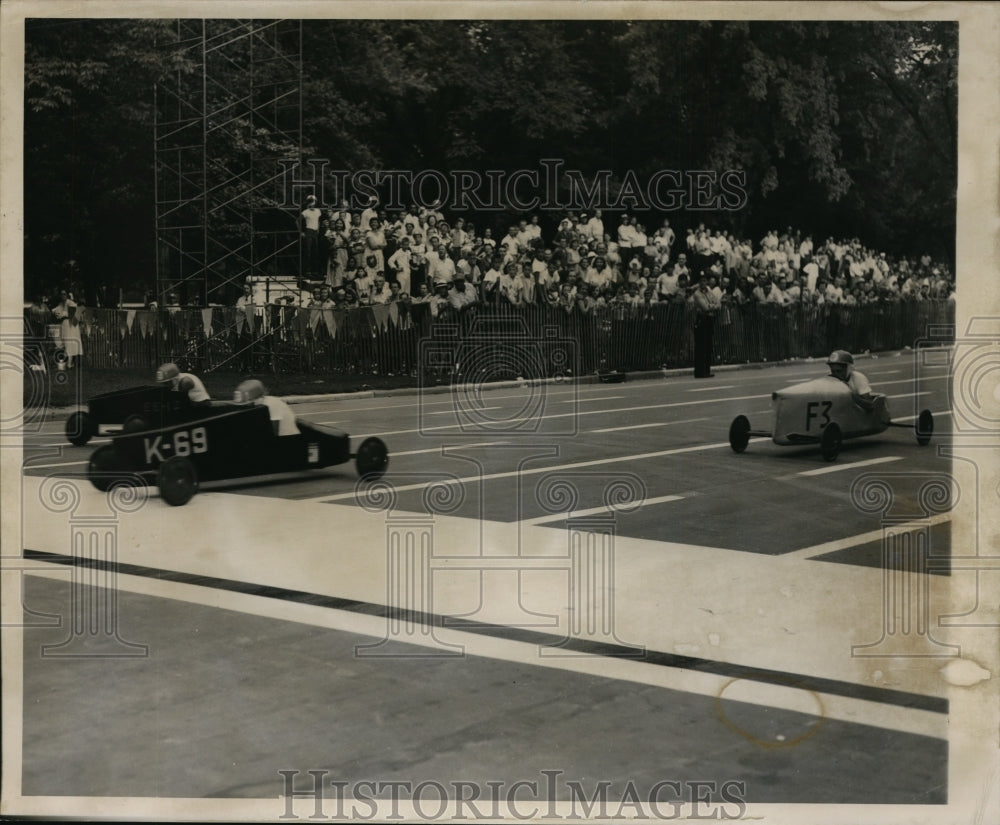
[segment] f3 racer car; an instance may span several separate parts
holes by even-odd
[[[388,465],[388,452],[384,443],[376,437],[368,437],[351,453],[349,435],[324,426],[298,421],[299,435],[275,435],[267,407],[260,405],[232,404],[231,408],[213,416],[159,428],[119,433],[112,437],[112,443],[97,448],[89,460],[88,477],[97,490],[106,491],[115,483],[155,483],[164,501],[173,506],[185,505],[197,492],[201,482],[231,480],[309,470],[342,464],[354,459],[358,473],[363,477],[381,477]]]
[[[752,437],[770,437],[775,444],[786,446],[817,444],[825,461],[835,461],[844,440],[879,434],[891,427],[902,427],[914,432],[919,445],[929,444],[934,428],[933,414],[925,409],[920,413],[915,424],[892,421],[883,395],[873,395],[870,410],[857,404],[849,387],[836,377],[829,375],[772,392],[772,427],[770,431],[754,430],[745,415],[736,416],[729,427],[729,443],[734,452],[743,453]]]
[[[161,384],[128,388],[99,395],[89,399],[86,411],[79,410],[71,414],[66,422],[65,433],[68,441],[75,446],[82,446],[101,433],[101,427],[108,426],[128,432],[164,426],[173,423],[190,421],[217,414],[221,411],[234,409],[234,404],[227,402],[212,402],[210,406],[191,405],[186,394]]]

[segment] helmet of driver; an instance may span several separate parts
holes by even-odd
[[[851,365],[854,363],[852,355],[848,352],[844,350],[835,350],[830,355],[827,362],[829,364],[836,364],[841,363]]]
[[[178,366],[174,363],[164,363],[156,370],[156,382],[166,382],[174,379],[178,377],[180,373]]]
[[[234,392],[234,401],[238,403],[248,403],[262,397],[265,393],[265,388],[261,381],[254,379],[241,382]]]

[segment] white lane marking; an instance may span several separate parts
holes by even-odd
[[[590,398],[581,398],[565,400],[560,401],[560,403],[572,403],[596,401],[618,400],[627,397],[625,396],[597,396]]]
[[[89,459],[65,462],[44,464],[24,464],[22,468],[23,471],[41,469],[60,467],[71,466],[89,463]]]
[[[444,455],[444,451],[453,446],[459,446],[463,449],[469,448],[498,446],[510,443],[506,441],[490,441],[456,445],[449,445],[443,444],[433,448],[429,448],[400,452],[394,452],[390,454],[390,458],[399,456],[414,455],[432,453],[438,453]]]
[[[884,529],[877,529],[865,533],[804,548],[780,555],[778,558],[801,558],[806,559],[873,542],[882,538],[884,534]],[[953,514],[949,512],[936,515],[924,520],[910,522],[892,526],[892,533],[897,534],[943,523],[951,520]]]
[[[310,422],[319,425],[330,425],[343,423],[343,420],[334,420],[332,421],[328,421]]]
[[[587,461],[502,472],[483,475],[474,475],[449,479],[415,483],[393,487],[395,492],[400,492],[423,489],[429,486],[438,484],[447,485],[481,482],[506,478],[517,477],[592,466],[599,466],[616,463],[634,461],[731,446],[727,441],[708,444],[702,444],[647,453],[637,454]],[[363,491],[352,491],[346,493],[305,498],[295,500],[302,502],[329,502],[350,499],[360,495],[364,495]],[[391,484],[391,473],[384,478]]]
[[[70,447],[76,447],[63,437],[62,441],[57,441],[53,443],[39,443],[37,438],[26,434],[23,438],[25,447],[33,447],[31,446],[46,447],[57,446],[61,444]],[[108,443],[113,440],[109,437],[90,439],[84,447],[91,444]],[[51,434],[42,434],[47,436]]]
[[[891,419],[895,422],[909,421],[917,419],[920,415],[913,415],[909,416]],[[943,417],[952,415],[952,410],[944,410],[942,411],[933,411],[931,416],[939,416]]]
[[[800,472],[795,475],[800,476],[814,476],[867,466],[893,462],[902,459],[902,456],[888,456],[844,464],[836,464],[831,466]]]
[[[702,404],[717,404],[730,401],[767,398],[770,394],[750,395],[724,398],[702,399],[689,401],[654,404],[602,410],[572,411],[574,412],[516,418],[500,421],[491,421],[487,423],[509,425],[521,423],[528,421],[537,421],[578,416],[622,413],[632,411],[652,409],[661,409]],[[469,424],[459,424],[390,431],[375,432],[357,436],[359,438],[390,435],[404,434],[451,429],[469,429]]]
[[[407,633],[406,642],[434,649],[441,644],[457,646],[470,656],[477,656],[524,665],[650,685],[716,700],[734,684],[732,675],[707,673],[693,669],[649,664],[641,659],[620,658],[589,654],[566,656],[539,656],[538,644],[463,631],[435,624],[433,633]],[[118,573],[115,584],[130,593],[224,609],[257,617],[286,621],[359,635],[363,644],[386,637],[387,621],[385,617],[159,579]],[[833,694],[821,693],[823,718],[942,739],[948,736],[948,717],[943,714]],[[764,707],[816,715],[815,709],[803,708],[801,687],[769,683],[753,683],[753,690],[746,690],[738,696],[740,701]],[[27,575],[65,582],[67,572],[58,565],[33,560],[34,567]]]
[[[703,387],[688,389],[687,392],[704,392],[735,388],[735,385],[720,385],[722,386]]]
[[[675,421],[668,421],[608,428],[595,429],[590,431],[592,433],[597,433],[614,432],[626,430],[631,430],[643,428],[660,427],[675,424],[682,424],[708,420],[706,417]]]
[[[468,410],[463,408],[440,411],[427,412],[428,415],[450,415],[455,416],[460,414],[466,416],[473,415],[480,412],[491,410],[503,409],[501,406],[492,406],[488,407],[474,407]]]
[[[602,506],[569,513],[557,514],[553,513],[543,516],[521,520],[520,524],[531,525],[537,525],[549,522],[564,521],[568,519],[610,512],[621,512],[623,508]],[[630,513],[643,507],[650,505],[681,500],[686,497],[680,495],[666,495],[647,499],[634,503],[629,503],[626,512]]]
[[[908,393],[889,395],[885,396],[886,400],[887,399],[910,398],[924,396],[932,394],[930,391],[922,391],[924,392],[912,393]]]

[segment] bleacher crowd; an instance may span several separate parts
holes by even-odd
[[[645,225],[643,215],[626,213],[609,222],[599,209],[565,214],[554,233],[544,234],[537,215],[525,215],[500,238],[460,217],[447,220],[439,209],[414,207],[390,214],[374,200],[361,212],[319,207],[313,198],[303,210],[304,270],[311,292],[295,303],[313,307],[344,309],[397,302],[430,304],[432,316],[478,303],[519,305],[547,304],[585,313],[604,306],[643,306],[659,303],[692,303],[701,279],[721,304],[848,305],[952,298],[956,284],[949,267],[924,255],[918,258],[893,257],[868,247],[857,238],[816,242],[813,237],[789,226],[783,233],[773,229],[756,242],[700,223],[678,237],[667,218],[656,228]]]

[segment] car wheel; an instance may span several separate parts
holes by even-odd
[[[78,411],[70,415],[66,423],[65,431],[68,441],[75,446],[83,446],[91,439],[94,434],[94,427],[93,422],[88,412]]]
[[[87,472],[88,478],[96,489],[102,492],[107,492],[120,475],[123,469],[122,463],[118,457],[113,445],[109,444],[100,447],[92,454],[88,462],[88,468]]]
[[[735,418],[732,422],[729,431],[729,442],[733,451],[737,453],[742,453],[746,448],[749,442],[750,422],[746,416],[740,415]]]
[[[174,456],[161,464],[157,473],[157,485],[162,499],[172,506],[183,506],[193,497],[198,490],[199,485],[196,468],[189,458],[178,456]]]
[[[821,450],[823,458],[827,461],[833,461],[838,457],[842,443],[842,435],[840,427],[834,422],[830,422],[823,431],[821,442]]]
[[[148,428],[147,421],[140,415],[134,414],[127,417],[123,423],[123,432],[127,433],[138,432]]]
[[[930,442],[934,427],[934,421],[932,413],[926,409],[920,413],[915,431],[917,443],[921,446],[925,446]]]
[[[376,437],[369,437],[364,440],[359,447],[355,457],[358,474],[363,477],[370,476],[378,477],[384,474],[388,466],[388,449],[382,440]]]

